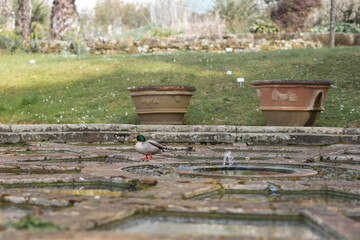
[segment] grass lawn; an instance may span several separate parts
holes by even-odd
[[[334,81],[334,87],[330,89],[324,111],[320,116],[317,126],[348,127],[360,127],[360,47],[332,48],[316,49],[223,54],[207,53],[189,53],[122,55],[85,55],[81,56],[30,54],[0,55],[0,123],[14,124],[19,123],[123,123],[138,124],[139,120],[126,88],[132,86],[170,84],[194,85],[197,89],[185,117],[185,124],[265,125],[265,121],[261,113],[255,90],[250,83],[252,80],[275,79],[322,79]],[[236,80],[237,76],[246,78],[245,87],[241,89]],[[226,75],[227,70],[232,71],[232,75]],[[32,64],[28,62],[32,59],[37,61]]]

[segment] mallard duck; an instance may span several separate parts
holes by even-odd
[[[136,151],[142,154],[146,155],[146,157],[141,159],[143,160],[147,160],[147,161],[151,160],[152,156],[153,155],[160,152],[163,152],[167,147],[153,140],[146,140],[144,136],[142,135],[138,135],[136,139],[132,140],[137,142],[135,146]],[[149,158],[148,156],[149,154]]]

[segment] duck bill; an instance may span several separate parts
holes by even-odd
[[[132,142],[137,142],[137,139],[133,139]]]

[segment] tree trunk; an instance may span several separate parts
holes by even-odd
[[[29,39],[30,33],[30,29],[31,13],[30,0],[18,0],[19,6],[20,17],[22,30],[22,34],[24,39],[27,40]]]
[[[151,0],[150,3],[150,7],[149,7],[151,22],[153,25],[157,26],[157,22],[156,9],[156,4],[155,0]]]
[[[63,39],[65,35],[66,32],[72,28],[73,28],[73,24],[77,21],[77,13],[75,4],[75,0],[54,0],[53,3],[51,14],[51,22],[50,26],[51,30],[51,36],[55,38],[56,39]]]
[[[335,46],[335,28],[335,3],[334,5],[335,0],[330,0],[330,32],[329,38],[328,47],[332,47],[331,48]]]

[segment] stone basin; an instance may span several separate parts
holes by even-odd
[[[327,239],[328,237],[318,228],[305,220],[293,216],[289,217],[283,216],[279,218],[273,218],[254,216],[217,215],[207,214],[198,215],[196,214],[178,214],[174,213],[160,214],[155,213],[148,216],[140,214],[132,218],[109,225],[101,228],[103,230],[118,232],[135,233],[142,233],[155,235],[165,235],[173,237],[184,236],[189,235],[197,237],[215,236],[230,237],[249,237],[261,239],[263,237],[281,239]]]
[[[245,165],[222,166],[220,162],[204,162],[202,163],[181,163],[157,165],[153,164],[141,165],[123,168],[122,170],[137,173],[143,173],[160,176],[169,175],[177,175],[185,177],[215,178],[241,179],[254,178],[258,179],[265,178],[263,179],[274,178],[289,178],[308,177],[316,175],[317,171],[308,168],[279,166],[274,166],[270,165],[266,166],[250,165]]]

